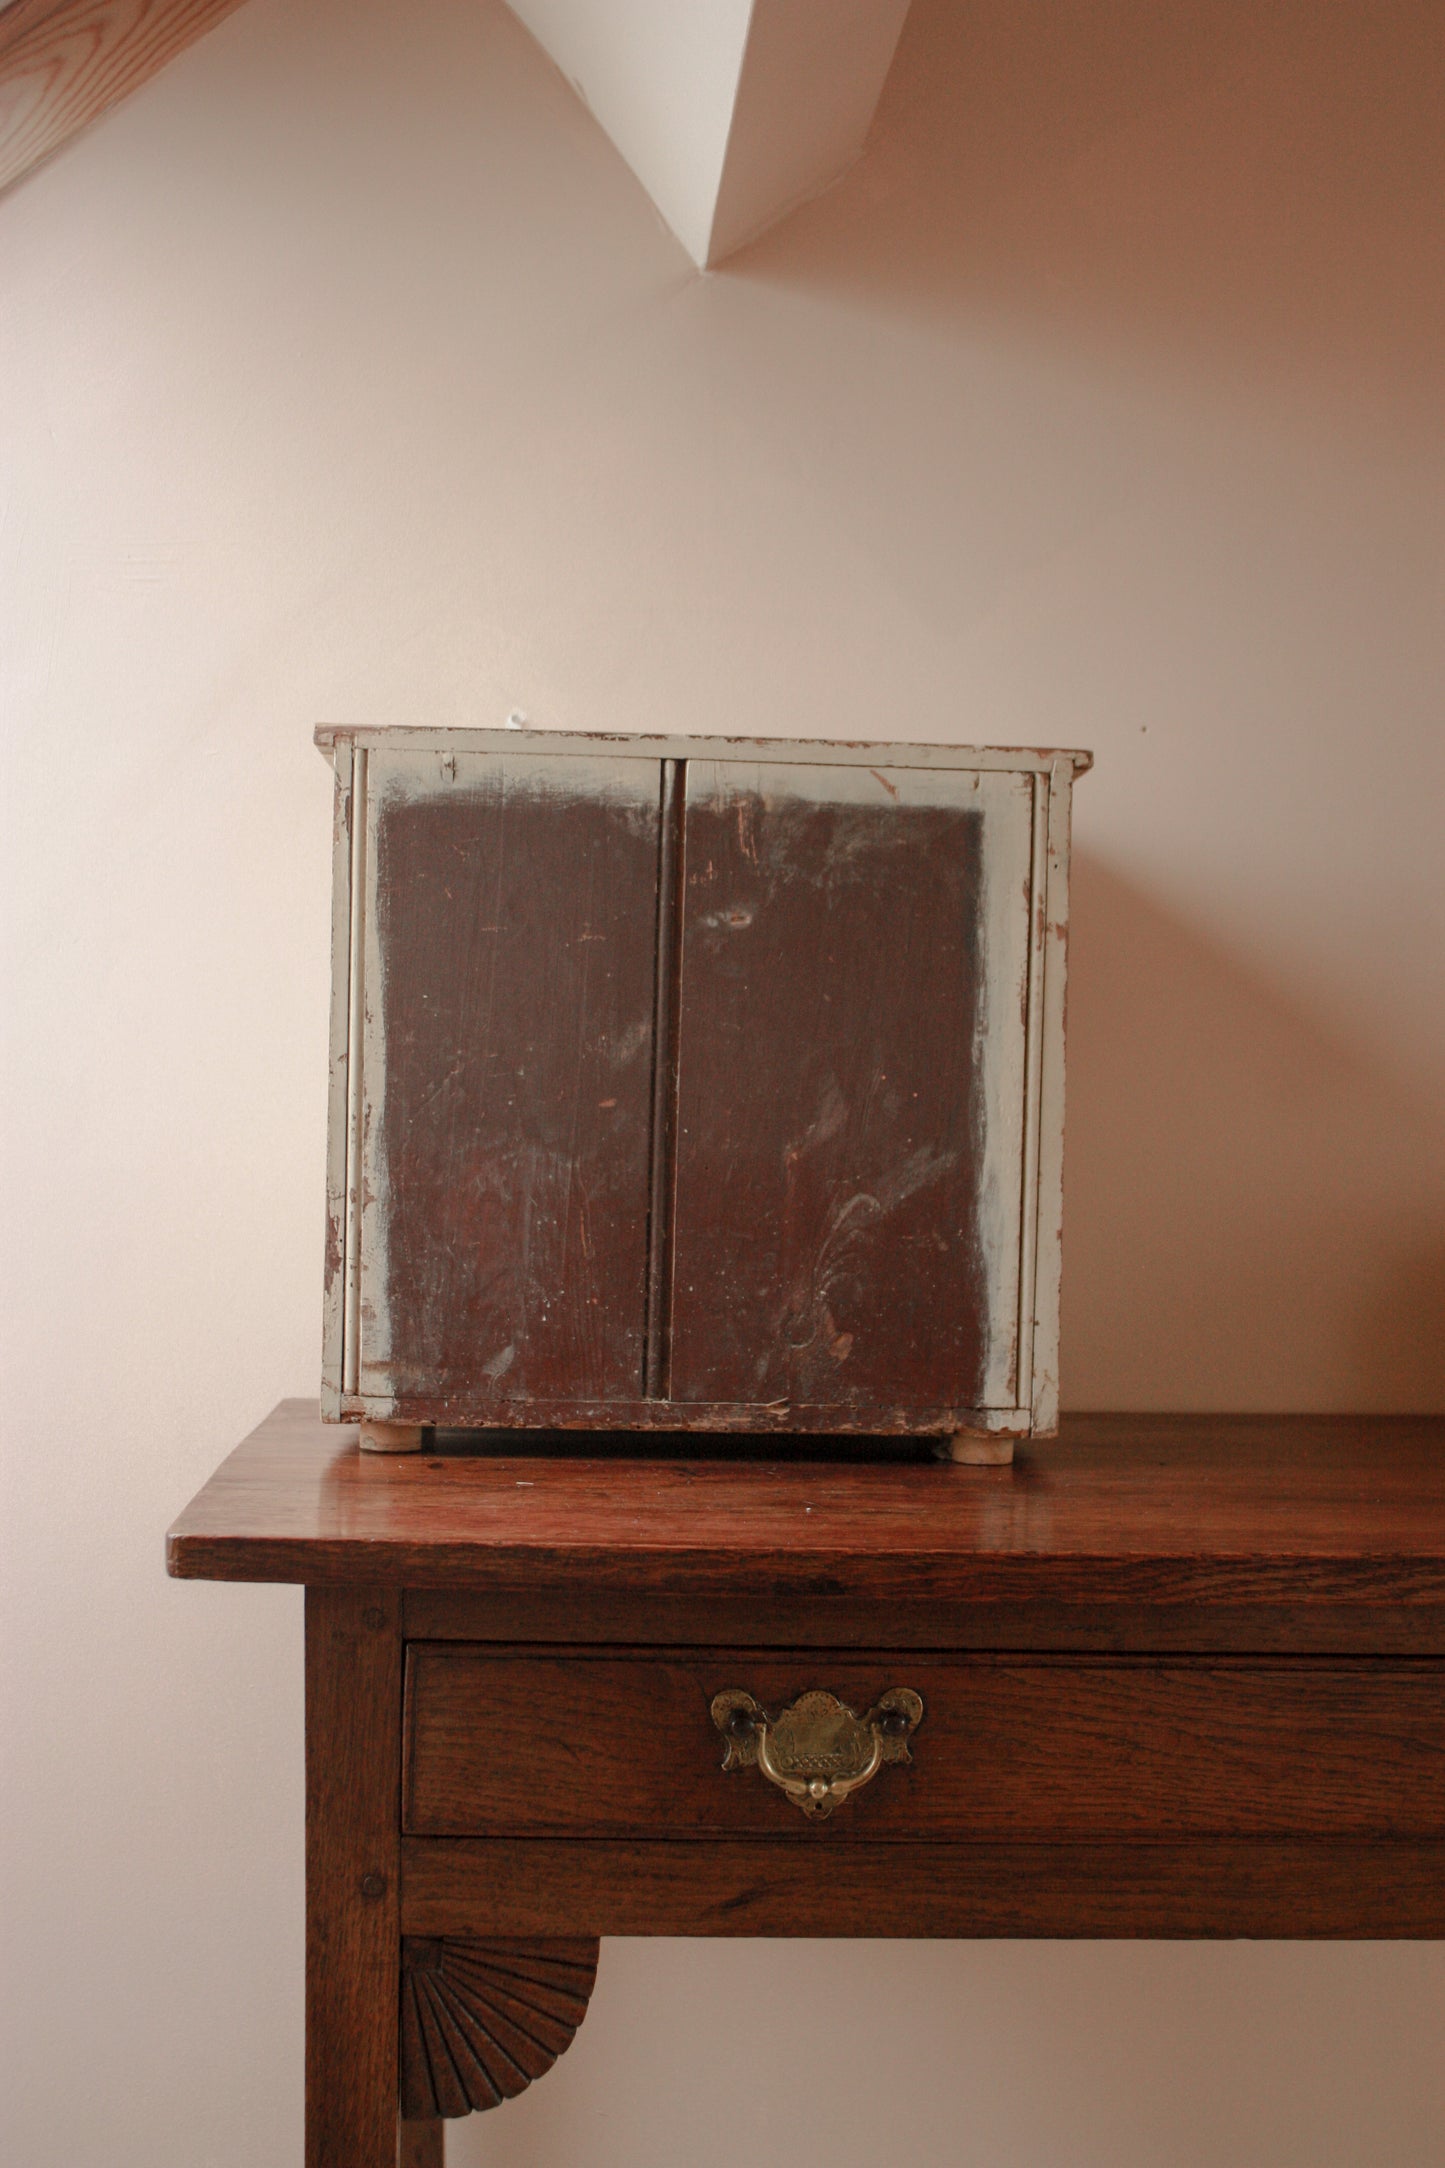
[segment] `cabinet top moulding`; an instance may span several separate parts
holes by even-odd
[[[1069,763],[1076,775],[1086,772],[1093,764],[1093,753],[1078,749],[988,747],[867,741],[614,733],[408,725],[365,727],[322,725],[315,730],[315,744],[328,755],[338,743],[369,750],[382,747],[425,750],[444,743],[448,750],[482,753],[574,754],[589,751],[662,759],[706,758],[782,764],[800,762],[830,765],[992,770],[1046,774],[1059,762]]]

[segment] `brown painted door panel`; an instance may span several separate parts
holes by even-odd
[[[971,1408],[1013,1401],[1031,783],[1023,776],[692,760],[686,769],[670,1388],[675,1401]],[[985,1013],[990,964],[995,1012]]]
[[[789,1836],[802,1840],[1017,1837],[1445,1834],[1445,1664],[1424,1662],[986,1658],[811,1653],[803,1659],[744,1650],[707,1655],[534,1658],[452,1644],[413,1643],[408,1652],[403,1826],[413,1835]],[[723,1743],[708,1714],[715,1693],[739,1686],[774,1715],[805,1690],[825,1687],[862,1713],[892,1686],[914,1687],[925,1703],[909,1764],[885,1766],[823,1825],[808,1820],[754,1768],[722,1772]]]
[[[642,1382],[658,851],[659,763],[651,760],[374,752],[368,792],[365,1104],[361,1389],[369,1395],[506,1402],[531,1398],[595,1401],[637,1398]]]

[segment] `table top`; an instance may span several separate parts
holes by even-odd
[[[354,1584],[508,1594],[620,1592],[909,1604],[1167,1600],[1172,1605],[1362,1604],[1423,1609],[1445,1620],[1445,1417],[1071,1415],[1057,1440],[1022,1445],[1008,1469],[960,1467],[888,1445],[866,1460],[855,1441],[800,1441],[782,1458],[775,1440],[650,1440],[568,1436],[539,1451],[536,1434],[477,1434],[422,1454],[361,1454],[355,1429],[321,1424],[315,1402],[283,1401],[219,1468],[169,1532],[168,1570],[180,1578]]]

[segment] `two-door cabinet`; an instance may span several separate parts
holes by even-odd
[[[915,1433],[953,1440],[958,1457],[1007,1457],[1013,1439],[1056,1427],[1068,821],[1072,780],[1089,756],[1065,752],[415,729],[321,731],[335,764],[336,795],[330,1176],[323,1412],[363,1422],[368,1443],[416,1444],[423,1426]]]

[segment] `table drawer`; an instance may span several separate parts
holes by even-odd
[[[1035,1836],[1434,1834],[1445,1832],[1445,1664],[1432,1661],[979,1657],[808,1653],[805,1658],[754,1651],[538,1654],[451,1643],[412,1643],[407,1651],[403,1823],[408,1834],[578,1836],[872,1838]],[[881,1765],[838,1798],[799,1799],[810,1769],[844,1768],[852,1784],[876,1735]],[[911,1735],[889,1696],[897,1688],[921,1698],[922,1714]],[[821,1699],[784,1721],[808,1693],[834,1697],[865,1722],[856,1728]],[[736,1691],[731,1748],[714,1702]],[[791,1784],[793,1796],[765,1776],[760,1759]]]

